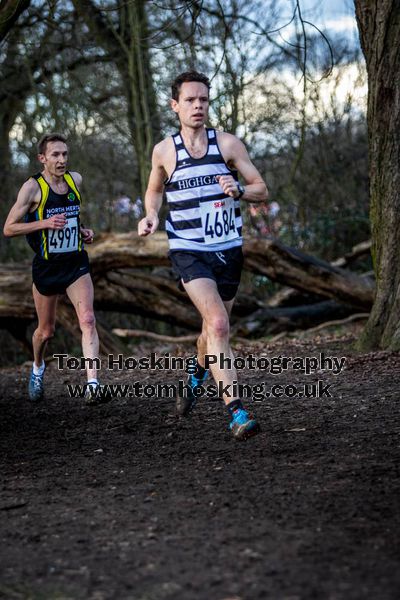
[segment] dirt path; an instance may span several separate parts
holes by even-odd
[[[302,344],[282,344],[255,350],[273,356],[329,355],[347,358],[345,370],[337,377],[325,371],[306,376],[298,371],[272,376],[259,371],[242,373],[242,381],[293,384],[323,380],[329,387],[332,398],[270,399],[251,405],[262,424],[262,435],[241,444],[231,439],[224,409],[216,400],[202,400],[191,417],[182,421],[175,418],[173,400],[117,399],[106,405],[89,407],[81,400],[67,398],[65,383],[77,380],[73,373],[58,372],[53,364],[47,372],[46,401],[36,406],[25,401],[28,367],[0,371],[1,410],[0,599],[180,600],[329,599],[398,599],[400,586],[400,480],[399,471],[400,397],[399,387],[400,361],[397,354],[378,353],[361,356],[351,354],[347,340]],[[175,373],[134,373],[107,372],[106,382],[141,380],[173,383]],[[255,348],[241,348],[242,356]]]

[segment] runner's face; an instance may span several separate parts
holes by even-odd
[[[66,143],[59,141],[47,142],[45,153],[38,155],[39,161],[44,165],[44,169],[47,174],[56,177],[62,177],[66,170],[68,155],[68,149]]]
[[[209,92],[207,86],[200,82],[185,82],[181,85],[178,102],[174,98],[171,102],[172,109],[178,114],[181,124],[195,129],[203,127],[208,117],[209,101]]]

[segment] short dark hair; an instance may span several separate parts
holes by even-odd
[[[185,82],[199,82],[204,84],[209,91],[211,86],[208,77],[198,72],[194,71],[187,71],[189,72],[184,72],[177,76],[171,85],[172,93],[172,98],[177,101],[179,100],[179,96],[181,85]]]
[[[43,135],[39,141],[37,147],[39,155],[40,154],[45,154],[47,147],[47,143],[50,142],[58,141],[62,142],[66,144],[67,140],[65,136],[61,134],[57,133],[48,133]]]

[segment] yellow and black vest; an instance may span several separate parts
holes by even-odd
[[[48,219],[56,214],[66,213],[67,223],[63,230],[46,229],[38,230],[27,235],[27,241],[37,255],[46,260],[66,259],[83,250],[82,236],[80,230],[80,217],[81,195],[70,173],[66,172],[63,177],[69,187],[65,194],[59,194],[53,191],[41,173],[32,176],[37,182],[41,190],[41,199],[36,210],[26,215],[26,222],[31,222]]]

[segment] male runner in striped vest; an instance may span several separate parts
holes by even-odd
[[[205,355],[234,358],[229,343],[229,317],[239,285],[243,261],[242,250],[242,221],[240,211],[240,200],[251,202],[263,202],[267,200],[267,188],[261,176],[251,161],[243,144],[233,135],[204,127],[208,117],[210,84],[207,77],[200,73],[188,72],[178,76],[172,84],[172,108],[179,118],[181,128],[179,132],[156,145],[153,152],[152,167],[145,199],[146,216],[138,223],[139,234],[145,236],[155,232],[159,223],[158,214],[161,207],[165,188],[169,211],[166,226],[170,248],[170,259],[187,293],[202,316],[203,328],[197,343],[198,357],[196,372],[188,377],[189,394],[177,399],[178,414],[187,414],[194,406],[198,392],[206,378]],[[260,430],[257,421],[246,412],[240,399],[231,392],[222,394],[230,416],[230,427],[236,439],[244,439]],[[217,362],[210,367],[215,381],[230,391],[237,376],[235,368],[225,368]],[[246,186],[241,186],[238,179],[238,171],[244,179]]]
[[[16,201],[10,211],[4,226],[4,234],[9,237],[25,235],[35,254],[32,267],[33,283],[33,296],[38,319],[38,326],[33,335],[34,361],[29,383],[29,398],[33,401],[40,401],[44,395],[43,377],[45,369],[44,356],[47,342],[54,334],[58,294],[67,293],[76,311],[82,333],[82,345],[84,357],[94,359],[98,357],[99,349],[99,342],[93,309],[93,286],[89,271],[89,262],[83,243],[92,243],[94,235],[93,231],[84,227],[80,221],[81,194],[79,190],[83,179],[79,173],[66,171],[68,152],[65,136],[54,133],[44,135],[38,145],[38,158],[43,167],[43,171],[28,179],[21,188]],[[87,399],[92,402],[96,399],[98,390],[97,371],[88,361],[87,372],[88,378]]]

